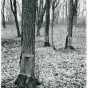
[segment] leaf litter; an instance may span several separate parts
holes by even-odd
[[[82,43],[85,43],[81,41],[80,45],[76,45],[80,43],[75,42],[77,43],[74,42],[76,48],[79,48],[80,52],[76,51],[70,52],[64,52],[59,50],[57,51],[54,50],[50,47],[43,47],[43,41],[42,39],[39,43],[37,40],[36,44],[35,57],[35,74],[36,78],[38,78],[43,84],[38,88],[86,88],[86,53],[84,53],[85,48],[85,44]],[[7,40],[2,40],[2,55],[1,66],[2,84],[2,88],[15,88],[14,82],[16,78],[19,73],[19,61],[21,49],[20,45],[20,41],[19,39],[15,40],[11,39],[5,39]],[[55,42],[56,48],[58,48],[57,46],[57,45],[60,46],[59,48],[63,47],[60,43],[59,45],[58,42]],[[61,40],[57,38],[57,41]],[[61,43],[64,41],[59,42]],[[78,42],[80,42],[79,40]]]

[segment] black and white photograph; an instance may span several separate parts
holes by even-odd
[[[87,4],[87,0],[1,0],[0,4],[1,10],[1,61],[0,59],[1,67],[1,88],[87,88],[87,60],[86,62],[87,56]]]

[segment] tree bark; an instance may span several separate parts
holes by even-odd
[[[21,43],[21,49],[20,64],[20,74],[18,76],[17,81],[16,79],[15,83],[17,86],[17,88],[36,88],[36,87],[39,83],[37,79],[36,79],[34,74],[35,66],[35,26],[36,10],[36,3],[35,5],[36,0],[22,0],[22,28]]]
[[[75,0],[73,6],[73,11],[74,19],[73,24],[77,25],[77,16],[78,4],[78,0]]]
[[[15,20],[15,22],[17,30],[17,36],[20,37],[21,36],[19,26],[17,15],[17,9],[16,0],[13,0],[13,3],[12,0],[10,0],[10,2],[11,10],[14,16]]]
[[[45,31],[45,39],[44,46],[50,46],[49,39],[49,30],[50,18],[50,0],[46,0],[46,18]]]
[[[3,0],[2,7],[2,25],[4,29],[6,27],[5,20],[4,10],[5,4],[5,0]]]
[[[21,36],[19,27],[18,18],[17,20],[17,15],[15,13],[14,18],[15,16],[15,22],[17,30],[17,34],[19,38]]]
[[[46,2],[43,9],[43,6],[40,12],[38,12],[38,17],[37,30],[37,36],[40,36],[40,29],[42,25],[43,21],[43,18],[45,13],[46,7]]]
[[[69,0],[69,10],[68,21],[67,28],[68,34],[66,38],[65,48],[68,48],[73,49],[72,44],[72,35],[73,23],[73,14],[74,16],[73,11],[73,0]]]
[[[54,30],[53,32],[54,23],[55,13],[54,12],[56,7],[58,6],[59,2],[59,0],[56,4],[56,0],[54,0],[52,3],[52,24],[51,28],[52,26],[51,32],[51,36],[52,46],[55,51],[56,49],[54,45],[53,38],[53,34]]]
[[[52,28],[51,33],[52,45],[53,47],[53,32],[54,20],[54,6],[52,4]]]

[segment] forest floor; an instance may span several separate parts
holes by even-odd
[[[57,50],[53,50],[53,48],[51,47],[44,47],[44,28],[41,28],[41,32],[40,30],[41,35],[40,37],[36,37],[36,42],[35,47],[36,45],[35,67],[36,67],[35,74],[37,78],[43,82],[43,84],[38,88],[86,88],[86,29],[83,27],[79,27],[73,28],[73,45],[76,50],[74,51],[68,50],[64,50],[65,40],[67,34],[66,30],[66,26],[64,25],[55,25],[54,30],[54,44]],[[21,38],[17,38],[16,31],[16,29],[14,25],[8,25],[7,28],[3,29],[2,30],[2,45],[1,50],[2,54],[1,63],[1,72],[2,80],[1,85],[2,87],[0,88],[15,88],[14,84],[13,84],[19,73],[19,59],[21,50],[20,39]],[[51,36],[50,37],[50,44],[51,42]],[[51,34],[51,32],[49,33]],[[51,30],[51,27],[50,28]]]

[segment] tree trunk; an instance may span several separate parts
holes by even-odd
[[[65,48],[68,48],[73,49],[72,44],[72,35],[73,23],[73,0],[69,0],[69,10],[68,21],[67,28],[68,34],[66,38]]]
[[[67,16],[67,0],[66,2],[66,18]]]
[[[37,13],[39,14],[38,17],[37,30],[37,36],[40,36],[40,29],[42,25],[43,21],[43,18],[45,13],[46,7],[46,2],[44,8],[42,7],[41,11]]]
[[[36,81],[34,73],[35,65],[35,25],[36,9],[36,3],[35,5],[36,0],[22,0],[22,34],[21,39],[22,37],[21,42],[21,50],[20,65],[20,74],[18,76],[17,81],[16,79],[15,83],[17,86],[17,88],[36,88],[37,84],[39,84],[37,80]]]
[[[46,18],[45,31],[45,39],[44,46],[50,46],[49,39],[49,30],[50,18],[50,0],[46,0]]]
[[[42,24],[38,23],[37,28],[37,36],[40,36],[40,31],[41,25]]]
[[[6,27],[5,20],[4,10],[5,4],[5,0],[3,0],[2,7],[2,25],[4,29]]]
[[[19,25],[17,17],[17,9],[16,0],[14,0],[12,3],[12,0],[10,0],[10,3],[11,9],[15,19],[15,22],[17,30],[17,36],[20,37],[21,36],[19,28]]]
[[[77,23],[77,14],[78,4],[78,0],[75,0],[73,6],[73,11],[74,19],[73,23],[76,27]]]
[[[20,37],[21,36],[20,32],[19,25],[16,13],[14,16],[15,20],[15,22],[17,30],[17,36]]]
[[[53,32],[54,20],[54,6],[52,6],[52,28],[51,33],[52,45],[53,47]]]
[[[41,18],[41,13],[43,9],[43,0],[39,0],[41,1],[37,4],[39,4],[38,9],[38,15],[37,19],[38,17],[37,28],[37,36],[40,36],[40,32],[41,24],[40,22]]]

